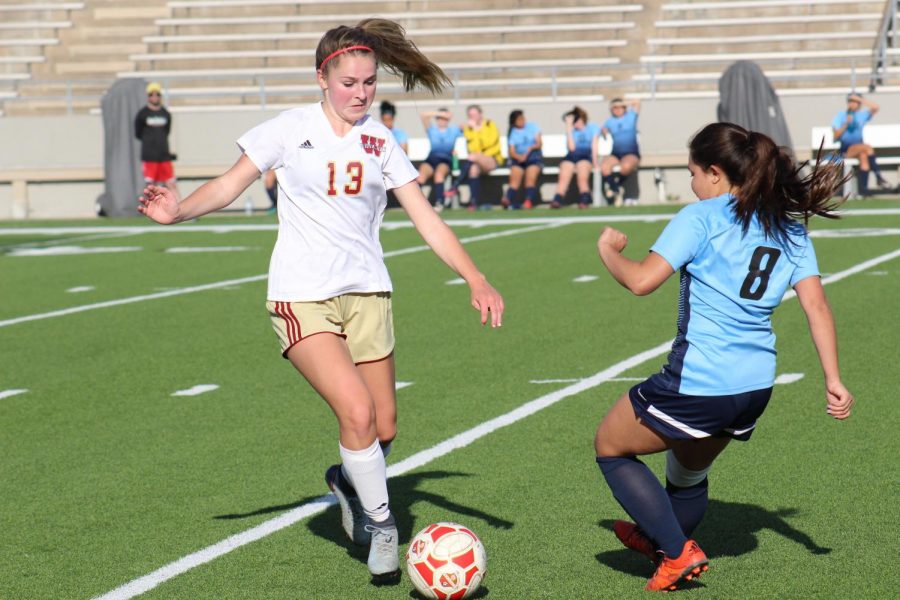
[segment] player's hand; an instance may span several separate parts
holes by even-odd
[[[836,419],[841,420],[845,419],[850,416],[851,410],[854,403],[854,397],[840,381],[835,382],[826,382],[827,413]]]
[[[169,224],[173,223],[177,220],[178,212],[178,200],[175,194],[170,189],[160,186],[152,185],[148,185],[144,188],[142,196],[138,198],[140,203],[138,207],[138,211],[155,221],[161,224]]]
[[[489,316],[492,327],[502,327],[502,318],[504,310],[504,302],[502,296],[483,278],[480,280],[470,284],[471,294],[471,305],[481,313],[481,325],[487,324]]]
[[[603,253],[604,246],[613,250],[618,253],[621,253],[627,245],[627,236],[623,233],[611,227],[605,227],[602,232],[598,240],[598,252]]]

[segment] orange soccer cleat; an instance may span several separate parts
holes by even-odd
[[[622,543],[625,547],[642,554],[649,558],[654,564],[658,563],[660,555],[657,552],[657,545],[636,525],[626,521],[618,520],[613,523],[613,530],[616,536]]]
[[[675,590],[680,582],[692,580],[703,572],[708,570],[708,560],[705,554],[699,547],[695,541],[689,539],[685,543],[681,555],[673,559],[663,556],[654,574],[644,588],[649,591],[670,591]]]

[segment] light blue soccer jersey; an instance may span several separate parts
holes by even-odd
[[[573,139],[575,146],[575,152],[592,151],[592,142],[595,137],[599,136],[600,128],[596,123],[588,123],[581,129],[573,128]]]
[[[610,133],[613,139],[613,143],[612,152],[619,155],[632,154],[638,154],[637,127],[638,113],[630,108],[620,117],[611,117],[606,120],[603,125]]]
[[[394,127],[390,129],[390,130],[398,145],[402,145],[408,142],[408,134],[402,129]]]
[[[431,152],[439,154],[451,155],[454,149],[456,139],[462,135],[462,131],[457,125],[449,125],[446,129],[442,130],[435,125],[431,125],[427,130],[427,134],[431,147]]]
[[[866,123],[870,121],[872,117],[871,112],[867,109],[863,109],[852,113],[853,119],[839,139],[841,146],[841,152],[845,151],[849,146],[863,142],[863,129]],[[837,114],[832,123],[832,129],[840,129],[847,121],[848,111],[844,110]]]
[[[524,155],[530,147],[536,143],[537,137],[540,133],[540,129],[537,124],[529,122],[522,128],[512,128],[509,134],[508,139],[509,146],[513,147],[519,155]]]
[[[745,235],[732,209],[732,195],[725,195],[686,206],[670,222],[651,249],[669,263],[681,276],[677,334],[666,365],[654,378],[659,385],[682,394],[702,396],[728,395],[772,387],[775,376],[775,337],[769,317],[781,301],[787,288],[808,277],[819,275],[813,246],[801,224],[793,222],[788,226],[789,242],[766,237],[755,216]]]

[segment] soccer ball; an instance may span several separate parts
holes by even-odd
[[[447,522],[439,522],[428,526],[419,532],[412,540],[406,554],[407,570],[414,587],[426,598],[441,600],[457,600],[469,597],[479,588],[486,574],[486,554],[483,544],[471,530],[459,524]]]

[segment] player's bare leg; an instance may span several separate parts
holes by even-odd
[[[558,180],[556,193],[551,204],[551,209],[557,209],[562,207],[564,198],[567,192],[575,171],[575,165],[571,161],[565,160],[560,163],[559,168]]]
[[[376,415],[376,402],[359,367],[353,361],[344,338],[328,333],[309,336],[297,344],[288,353],[288,358],[313,387],[326,401],[337,417],[340,431],[341,454],[345,466],[338,476],[346,478],[356,491],[367,522],[362,528],[371,534],[368,566],[375,583],[391,583],[399,578],[399,562],[396,525],[389,510],[384,455],[377,438]],[[361,518],[348,498],[347,506],[342,502],[342,511],[352,519],[351,537],[355,542],[360,541],[357,531]],[[392,359],[387,359],[381,371],[370,369],[369,378],[377,389],[385,386],[387,364],[393,370]]]

